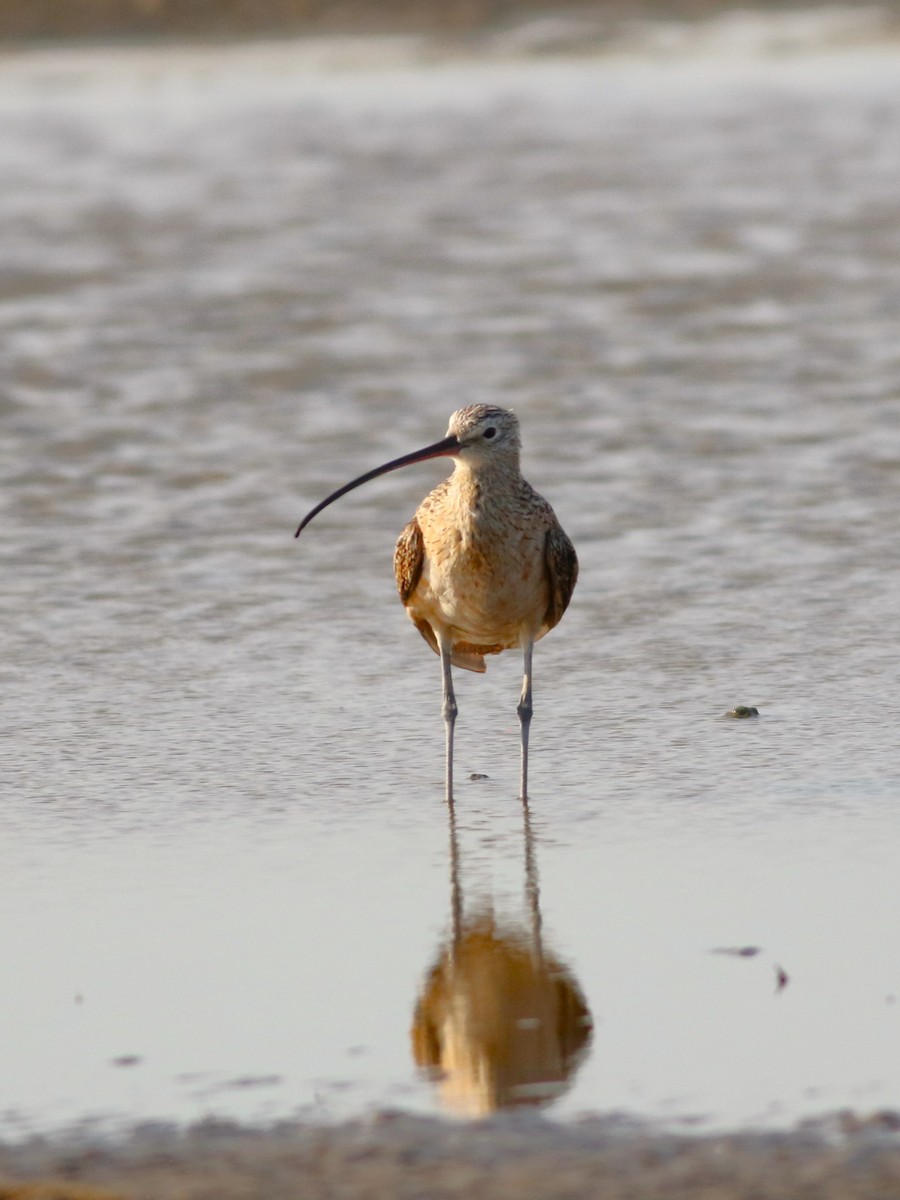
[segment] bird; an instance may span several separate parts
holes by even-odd
[[[431,445],[389,461],[338,488],[307,513],[296,530],[296,538],[319,512],[349,491],[385,473],[434,458],[449,457],[455,461],[452,473],[426,496],[400,534],[393,554],[397,590],[408,615],[440,660],[442,672],[442,714],[445,725],[445,797],[452,807],[454,730],[458,709],[453,686],[452,667],[484,673],[486,656],[518,648],[524,659],[523,685],[517,707],[521,736],[520,799],[528,801],[528,745],[533,708],[532,661],[534,644],[558,624],[569,604],[579,573],[575,548],[562,528],[550,504],[522,477],[520,466],[521,437],[518,418],[512,410],[481,403],[464,407],[451,414],[447,435]]]

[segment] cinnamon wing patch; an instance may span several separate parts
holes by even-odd
[[[549,601],[544,620],[549,629],[558,623],[569,604],[578,577],[578,560],[573,544],[560,526],[554,523],[547,531],[545,539],[544,557],[549,589]]]
[[[404,528],[397,541],[394,554],[394,568],[397,587],[403,604],[407,605],[421,577],[424,558],[424,545],[421,530],[415,517]]]

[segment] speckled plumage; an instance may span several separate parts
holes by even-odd
[[[452,641],[452,664],[474,671],[485,671],[484,655],[521,647],[542,637],[558,623],[569,602],[577,577],[577,556],[548,502],[525,481],[520,472],[518,421],[513,413],[489,405],[474,405],[452,414],[449,433],[457,435],[464,449],[456,458],[454,472],[425,498],[397,542],[394,561],[398,590],[411,619],[437,654],[442,637]],[[490,446],[482,440],[485,429],[496,428],[496,440]]]

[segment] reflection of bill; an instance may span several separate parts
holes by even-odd
[[[565,1092],[591,1041],[592,1023],[587,1004],[571,972],[542,946],[536,870],[526,809],[526,888],[531,904],[531,928],[500,924],[488,908],[467,919],[463,917],[456,833],[451,809],[451,873],[453,884],[453,933],[426,980],[415,1010],[412,1032],[413,1053],[418,1066],[433,1071],[440,1084],[443,1101],[454,1110],[476,1116],[499,1109],[548,1103]]]

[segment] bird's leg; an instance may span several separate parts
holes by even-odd
[[[521,725],[521,799],[527,802],[528,766],[528,749],[530,725],[533,711],[532,698],[532,665],[533,641],[528,641],[524,648],[524,674],[522,691],[517,710]]]
[[[443,684],[443,701],[442,712],[446,729],[446,803],[453,805],[453,739],[455,722],[458,710],[452,682],[451,667],[451,644],[441,639],[439,642]]]

